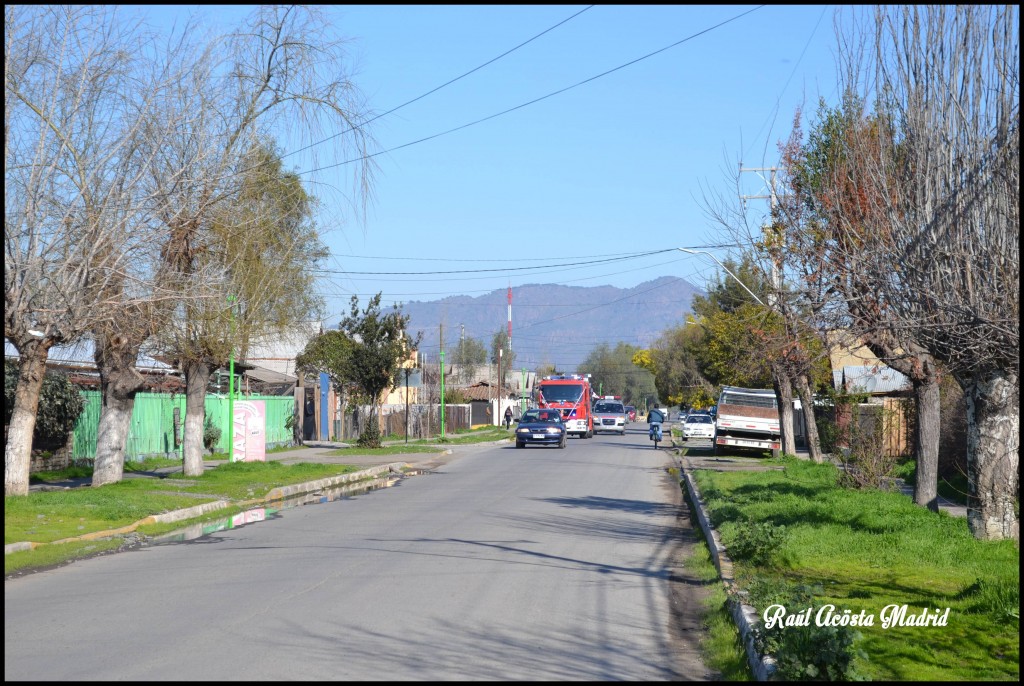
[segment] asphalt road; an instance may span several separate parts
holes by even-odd
[[[284,510],[266,521],[215,533],[188,542],[151,546],[5,581],[5,680],[664,680],[712,678],[696,654],[700,631],[695,604],[704,586],[689,577],[680,563],[695,541],[666,450],[654,451],[643,424],[633,424],[626,436],[603,434],[588,440],[571,439],[566,449],[504,445],[461,448],[429,474],[404,478],[397,485],[353,498]]]

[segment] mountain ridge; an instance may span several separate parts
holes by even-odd
[[[661,276],[628,288],[531,283],[512,288],[512,347],[515,368],[534,369],[541,364],[554,364],[559,370],[572,371],[602,342],[613,348],[620,341],[643,349],[649,347],[667,328],[681,324],[694,296],[704,292],[681,277]],[[407,331],[424,333],[420,348],[428,360],[437,360],[442,326],[446,352],[455,350],[462,335],[480,341],[489,352],[493,335],[507,327],[508,312],[507,289],[497,289],[481,296],[455,295],[432,301],[411,301],[402,305],[402,312],[410,316]]]

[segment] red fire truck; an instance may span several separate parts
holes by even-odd
[[[537,407],[558,409],[562,415],[568,434],[584,438],[592,438],[594,431],[592,405],[593,395],[589,381],[589,375],[558,375],[544,377],[537,385]]]

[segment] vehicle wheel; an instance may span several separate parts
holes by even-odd
[[[562,449],[566,448],[567,441],[565,435],[563,435],[562,439],[558,447]]]
[[[514,446],[518,449],[521,449],[525,447],[525,443],[521,441],[516,441],[516,445]]]
[[[720,449],[718,444],[713,439],[712,448],[712,452],[714,456],[719,456],[720,454]]]
[[[586,433],[585,438],[589,438],[588,439],[593,437],[595,432],[594,431],[593,429],[589,430],[588,429],[587,435]]]
[[[619,432],[620,434],[620,436],[624,436],[626,432],[624,428],[623,430]]]

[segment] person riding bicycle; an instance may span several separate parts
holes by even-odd
[[[664,414],[656,408],[650,408],[647,420],[650,427],[649,432],[649,440],[662,441],[662,432],[661,425],[666,419]]]

